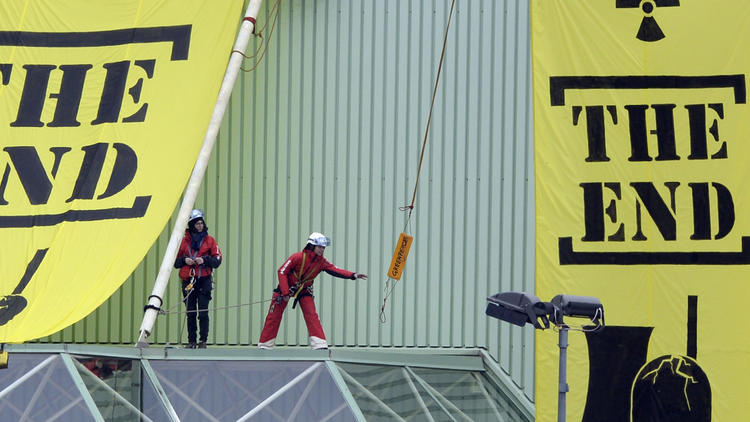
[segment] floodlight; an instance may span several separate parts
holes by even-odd
[[[562,316],[566,316],[588,318],[598,327],[604,325],[603,305],[599,299],[592,297],[569,295],[556,295],[550,302],[556,312],[553,321],[556,325],[562,324]]]
[[[550,304],[543,302],[537,297],[531,294],[516,292],[505,292],[496,294],[487,298],[488,302],[486,310],[487,315],[519,326],[523,326],[528,323],[532,324],[536,328],[542,329],[549,328],[549,322],[548,315],[550,315],[552,309]]]
[[[550,319],[559,333],[560,364],[558,375],[558,422],[564,422],[566,418],[566,395],[568,391],[567,376],[567,363],[568,331],[572,328],[564,323],[563,317],[588,318],[595,325],[594,329],[588,331],[598,331],[604,327],[603,306],[598,298],[591,297],[568,295],[557,295],[549,302],[543,302],[537,297],[530,294],[518,292],[505,292],[493,295],[487,298],[488,302],[486,310],[487,315],[519,326],[523,326],[528,323],[539,329],[550,328]],[[579,327],[579,331],[585,328]]]

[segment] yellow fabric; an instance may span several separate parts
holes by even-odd
[[[601,1],[531,0],[531,8],[536,186],[536,294],[543,302],[560,293],[596,297],[602,301],[607,326],[652,328],[642,368],[662,355],[689,356],[689,297],[695,297],[695,360],[710,381],[710,413],[715,421],[746,420],[750,412],[750,337],[737,332],[735,327],[744,321],[750,289],[747,279],[750,262],[750,169],[748,165],[750,112],[746,97],[746,83],[749,70],[750,3],[742,1]],[[558,335],[550,330],[536,332],[536,421],[557,421]],[[584,421],[589,391],[590,348],[583,333],[571,332],[568,356],[567,420]],[[685,393],[677,399],[693,403],[690,412],[697,412],[695,397]],[[699,383],[685,377],[682,387],[693,388]],[[586,324],[585,320],[568,318],[570,325]],[[614,416],[610,420],[633,420],[632,409],[625,419]],[[597,406],[612,406],[612,401],[604,401]],[[631,408],[636,401],[625,397]],[[612,374],[619,369],[611,363]]]
[[[242,0],[211,2],[195,0],[136,1],[124,0],[100,2],[82,1],[49,2],[0,1],[0,115],[0,229],[4,245],[0,260],[0,343],[20,342],[48,335],[78,321],[106,300],[129,276],[164,227],[188,179],[204,137],[241,18]]]

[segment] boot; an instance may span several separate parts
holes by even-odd
[[[205,341],[201,341],[198,345],[198,348],[201,349],[206,349],[207,347],[206,343]]]
[[[185,348],[188,349],[195,349],[196,347],[196,343],[194,342],[190,342],[190,344],[189,342]]]

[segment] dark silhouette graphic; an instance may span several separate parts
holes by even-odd
[[[616,422],[706,422],[711,420],[711,391],[709,379],[697,362],[697,296],[688,296],[687,338],[687,356],[671,355],[661,356],[647,363],[648,342],[655,327],[636,327],[608,326],[601,332],[594,335],[587,333],[586,338],[589,350],[589,379],[588,392],[582,422],[597,422],[601,421]]]
[[[0,297],[0,326],[4,325],[21,312],[27,306],[27,300],[21,294],[35,273],[47,253],[48,249],[39,249],[27,266],[26,270],[19,283],[14,290],[11,295],[7,295]]]
[[[606,326],[601,332],[597,333],[586,332],[589,355],[589,375],[587,399],[582,422],[621,421],[628,421],[630,409],[630,398],[632,382],[646,361],[649,340],[654,327],[638,327]]]
[[[641,368],[633,383],[631,422],[704,422],[711,421],[711,391],[708,377],[696,362],[697,354],[697,296],[688,296],[687,335],[687,356],[667,355],[656,358]]]
[[[710,384],[706,375],[694,359],[687,356],[666,355],[653,360],[643,367],[634,381],[632,397],[632,422],[705,422],[711,420],[711,397]]]

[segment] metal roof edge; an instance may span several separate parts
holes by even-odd
[[[65,353],[75,355],[84,355],[103,356],[134,359],[142,359],[141,349],[116,345],[101,345],[79,344],[55,343],[26,343],[22,344],[7,344],[3,347],[10,353],[45,353],[49,354],[60,353]]]
[[[6,344],[4,349],[11,353],[67,353],[75,355],[103,356],[134,359],[218,360],[235,360],[316,361],[331,360],[343,362],[368,363],[378,364],[464,370],[485,370],[479,348],[400,348],[378,347],[333,347],[329,350],[312,350],[307,347],[297,346],[283,346],[268,350],[259,349],[253,346],[210,346],[206,349],[186,349],[181,347],[160,345],[140,348],[129,345],[110,345],[53,343],[26,343],[22,344]]]
[[[498,387],[502,389],[504,394],[513,402],[529,421],[535,421],[535,404],[512,379],[489,354],[485,349],[478,349],[487,373],[497,381]]]
[[[401,349],[395,350],[389,349],[354,348],[350,349],[331,349],[331,360],[339,362],[401,366],[476,371],[481,371],[485,369],[478,349]]]
[[[164,346],[141,348],[123,345],[107,345],[73,344],[57,343],[59,344],[10,344],[5,346],[5,350],[11,353],[67,353],[75,355],[100,356],[134,359],[165,360],[215,360],[256,361],[263,360],[286,361],[290,360],[299,361],[323,361],[329,359],[329,350],[312,350],[308,348],[292,348],[282,347],[271,350],[263,350],[248,346],[216,346],[205,349],[187,349],[180,347]]]

